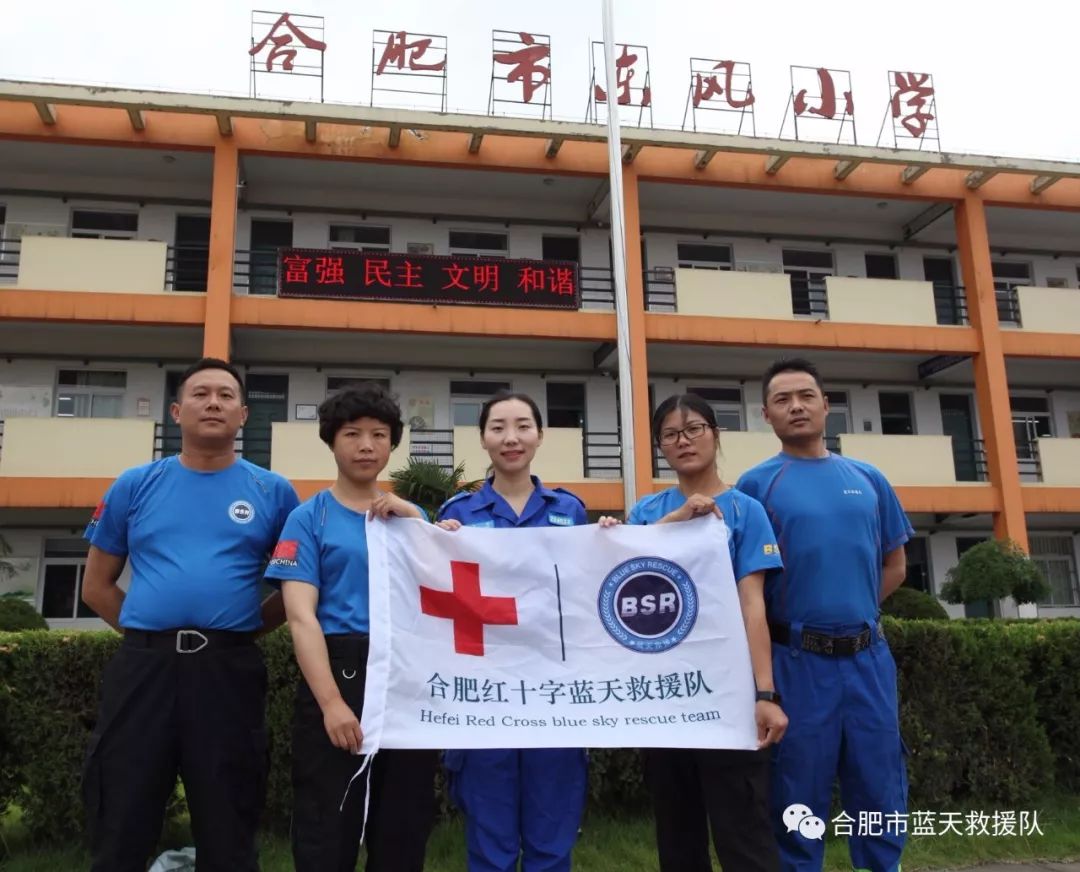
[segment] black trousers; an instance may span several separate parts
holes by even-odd
[[[256,832],[264,801],[267,764],[265,717],[266,671],[261,651],[251,642],[232,647],[210,645],[198,653],[180,654],[166,648],[150,647],[146,634],[129,633],[104,672],[98,721],[91,737],[84,768],[83,792],[91,840],[92,872],[143,872],[160,838],[164,811],[179,774],[183,781],[197,853],[199,872],[258,872]]]
[[[363,773],[348,785],[365,759],[334,747],[326,734],[321,710],[305,681],[298,684],[294,712],[292,753],[294,804],[292,823],[293,854],[296,872],[353,872],[356,866],[363,823],[368,773]],[[427,842],[435,817],[434,779],[438,761],[438,751],[382,750],[375,756],[372,766],[365,841],[367,848],[366,872],[422,872]],[[331,668],[342,697],[358,716],[362,714],[368,645],[366,636],[327,636]]]
[[[686,749],[647,749],[643,751],[645,777],[654,801],[660,872],[710,872],[709,831],[711,826],[714,847],[724,872],[777,872],[781,866],[769,814],[770,759],[767,751],[699,750]]]

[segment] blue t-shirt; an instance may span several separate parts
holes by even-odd
[[[877,620],[884,556],[904,544],[914,532],[893,490],[879,470],[865,463],[835,454],[813,459],[796,458],[782,453],[746,472],[735,486],[763,503],[776,535],[786,569],[769,574],[766,581],[766,606],[770,621],[795,622],[824,629],[847,627]]]
[[[177,455],[124,471],[110,487],[84,534],[92,545],[115,556],[128,556],[131,566],[131,581],[118,619],[123,628],[153,631],[181,628],[250,631],[260,628],[260,587],[264,566],[289,513],[300,502],[291,484],[282,476],[239,459],[225,469],[207,473],[183,467]]]
[[[294,509],[288,517],[267,569],[266,578],[270,581],[300,581],[313,585],[319,592],[316,615],[324,634],[369,633],[369,560],[366,536],[366,513],[356,511],[340,503],[329,490],[323,490]]]
[[[783,564],[772,528],[761,503],[731,488],[714,497],[730,533],[728,545],[736,581],[756,572],[782,568]],[[627,519],[628,524],[652,525],[684,504],[688,499],[676,486],[640,499],[632,508]]]
[[[588,521],[584,505],[578,497],[568,491],[559,488],[551,489],[545,488],[536,476],[531,476],[534,489],[519,517],[506,500],[494,490],[491,478],[476,492],[456,495],[441,506],[437,514],[437,520],[457,519],[465,526],[502,528],[586,525]]]

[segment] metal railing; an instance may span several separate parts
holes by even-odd
[[[988,466],[984,440],[978,439],[968,439],[952,436],[952,447],[956,481],[988,481]]]
[[[1042,481],[1041,455],[1039,449],[1039,443],[1037,438],[1021,439],[1016,441],[1016,452],[1019,471],[1021,476],[1028,481]]]
[[[995,284],[995,293],[999,322],[1008,325],[1021,326],[1021,317],[1017,285],[1007,284],[1003,286]]]
[[[272,438],[270,431],[260,430],[241,430],[234,441],[234,450],[236,454],[257,465],[266,468],[270,468]],[[155,460],[178,454],[181,448],[181,435],[175,431],[166,433],[164,423],[155,423],[153,456]]]
[[[0,282],[14,282],[18,279],[19,260],[21,248],[21,238],[0,237]]]
[[[951,282],[941,281],[936,281],[932,283],[937,324],[942,325],[949,325],[958,326],[968,324],[969,320],[965,292],[964,288]]]
[[[583,469],[586,478],[621,478],[622,450],[620,434],[618,431],[586,431],[582,433],[583,447]]]
[[[807,279],[796,275],[791,275],[790,279],[792,299],[792,311],[795,316],[805,316],[823,319],[829,319],[828,301],[826,283],[824,277]]]

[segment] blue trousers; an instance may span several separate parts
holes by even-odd
[[[907,813],[906,753],[899,732],[895,662],[884,638],[873,628],[873,645],[852,656],[826,656],[799,650],[802,625],[791,624],[791,645],[772,645],[774,677],[790,722],[786,735],[773,752],[771,803],[784,872],[820,872],[823,862],[824,840],[806,837],[784,822],[783,811],[793,804],[804,804],[833,831],[829,813],[833,783],[839,775],[843,810],[850,819],[849,848],[853,869],[874,872],[897,872],[906,839],[894,817]],[[832,629],[835,635],[857,632],[865,627]],[[890,831],[888,815],[894,815]]]
[[[469,872],[516,872],[520,858],[522,872],[568,872],[571,867],[571,853],[577,837],[587,789],[587,760],[585,751],[576,749],[494,750],[447,751],[443,758],[450,777],[450,796],[464,813]]]

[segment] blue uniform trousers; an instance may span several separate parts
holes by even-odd
[[[790,722],[786,735],[776,748],[773,757],[771,801],[784,872],[820,872],[823,862],[824,840],[809,838],[785,825],[782,812],[792,804],[804,804],[833,831],[829,813],[833,781],[839,775],[843,810],[851,819],[849,845],[853,869],[886,872],[898,871],[905,840],[895,816],[907,814],[906,754],[899,731],[895,664],[887,643],[874,626],[872,645],[852,656],[827,656],[799,650],[802,625],[791,624],[791,644],[772,646],[774,677]],[[831,634],[845,635],[866,629],[862,627],[832,629]]]
[[[445,755],[445,765],[450,774],[450,790],[452,799],[464,813],[469,872],[516,872],[520,856],[522,872],[567,872],[571,867],[570,858],[577,836],[587,788],[587,760],[585,751],[578,749],[489,750],[448,751]]]

